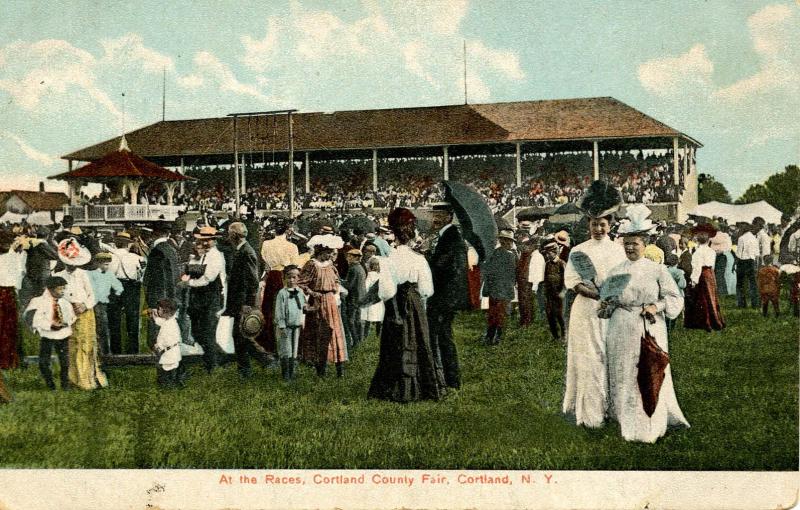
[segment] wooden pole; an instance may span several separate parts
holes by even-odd
[[[180,162],[180,173],[185,176],[185,170],[184,159],[185,158],[181,157]],[[182,196],[185,192],[185,181],[181,181],[180,184],[180,193]]]
[[[238,218],[240,203],[239,175],[238,160],[237,128],[237,116],[233,115],[233,137],[234,159],[234,180],[235,202],[235,217]]]
[[[594,140],[593,143],[593,180],[599,180],[600,161],[599,160],[599,146],[598,141]]]
[[[305,185],[304,189],[306,194],[310,193],[310,161],[309,152],[305,152],[305,162],[304,166],[305,176]]]
[[[679,184],[679,167],[678,154],[679,142],[678,137],[673,137],[673,174],[674,184]]]
[[[449,163],[448,150],[448,146],[444,146],[443,149],[443,170],[444,180],[449,180]]]
[[[521,160],[521,143],[517,141],[516,146],[516,187],[520,187],[522,183]]]
[[[377,149],[373,149],[372,166],[372,185],[373,191],[378,191],[378,153]]]
[[[289,153],[288,155],[289,169],[289,208],[290,218],[294,218],[294,198],[295,194],[294,189],[294,157],[293,134],[293,121],[292,112],[288,112],[287,116],[288,120]]]

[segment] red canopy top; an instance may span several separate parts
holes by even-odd
[[[120,148],[107,154],[99,159],[74,170],[49,177],[49,178],[62,180],[81,179],[97,182],[113,179],[126,178],[138,178],[146,180],[167,181],[182,181],[190,179],[179,173],[171,171],[147,160],[133,153],[127,148],[127,144],[123,138]]]

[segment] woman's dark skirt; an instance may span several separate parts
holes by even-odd
[[[442,368],[436,365],[434,353],[431,348],[427,319],[424,306],[415,284],[406,283],[399,286],[395,297],[386,302],[386,311],[381,333],[379,362],[368,392],[368,397],[399,402],[407,402],[421,400],[439,400],[445,393],[445,383]]]

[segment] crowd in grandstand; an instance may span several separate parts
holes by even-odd
[[[377,189],[373,189],[371,160],[343,160],[312,162],[310,171],[309,192],[305,193],[305,176],[302,170],[295,172],[295,209],[344,210],[368,208],[425,207],[443,198],[436,184],[442,177],[441,158],[394,158],[379,160]],[[524,154],[521,160],[522,185],[515,185],[516,159],[510,155],[458,156],[449,158],[449,178],[470,184],[485,196],[493,211],[503,213],[516,206],[556,206],[577,201],[592,179],[593,167],[591,154],[587,152],[551,154]],[[684,187],[684,159],[679,157],[679,183],[674,182],[672,156],[668,153],[650,153],[621,151],[601,153],[601,178],[610,182],[620,190],[626,203],[652,203],[677,202]],[[232,167],[197,167],[188,168],[187,174],[195,179],[185,185],[183,193],[176,193],[173,203],[197,210],[235,210],[234,198],[227,191],[234,179]],[[242,210],[289,210],[288,183],[284,164],[245,163],[246,192],[241,195]],[[157,186],[142,190],[142,199],[151,203],[166,203],[166,193]],[[100,203],[108,201],[111,197],[105,193],[91,200]]]

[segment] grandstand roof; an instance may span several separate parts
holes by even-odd
[[[489,144],[507,144],[517,142],[558,144],[570,151],[563,143],[601,140],[604,148],[623,148],[632,142],[631,148],[670,148],[672,137],[680,137],[684,143],[701,146],[696,140],[611,97],[552,100],[405,108],[305,113],[294,113],[294,145],[296,151],[351,151]],[[213,160],[213,156],[230,155],[233,150],[233,121],[230,117],[157,122],[126,134],[130,148],[139,155],[166,165],[176,165],[181,156],[195,157],[194,161]],[[288,147],[287,121],[285,116],[237,119],[237,143],[241,152],[286,152]],[[98,159],[116,148],[118,137],[64,155],[63,159],[89,161]]]

